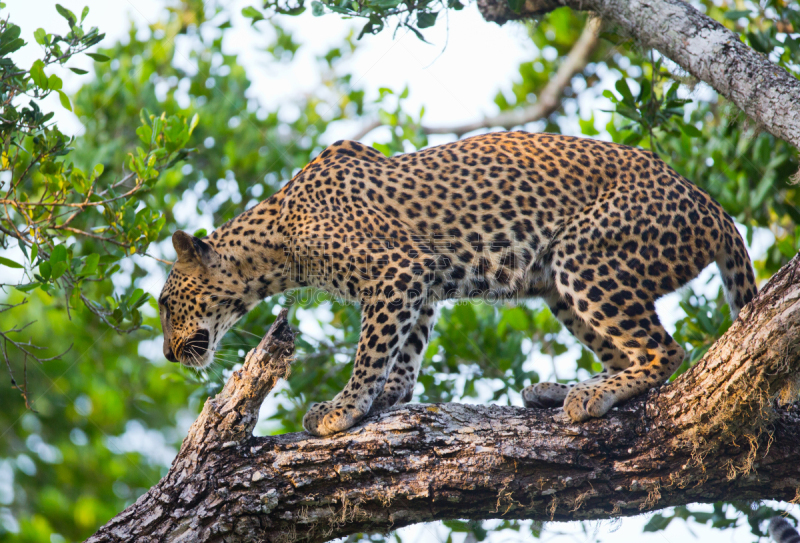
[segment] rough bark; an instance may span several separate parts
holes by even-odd
[[[207,401],[167,475],[145,495],[98,531],[89,541],[323,541],[357,532],[387,531],[414,523],[451,518],[492,518],[554,520],[596,519],[637,514],[667,506],[732,499],[800,500],[800,404],[796,403],[800,370],[800,281],[800,255],[775,275],[704,359],[672,383],[611,411],[606,417],[581,424],[571,423],[560,409],[540,410],[511,407],[447,404],[402,406],[368,419],[348,431],[323,439],[301,433],[267,437],[252,437],[259,406],[278,378],[288,371],[294,340],[283,311],[258,348],[247,355],[243,369],[233,375],[219,395]]]
[[[547,118],[559,108],[564,91],[570,84],[573,77],[584,69],[598,42],[600,29],[600,19],[593,18],[588,21],[579,38],[555,74],[538,95],[536,102],[525,107],[502,112],[493,116],[489,116],[477,121],[457,125],[437,126],[422,125],[421,130],[426,134],[453,134],[460,137],[467,133],[484,128],[499,128],[510,129]],[[361,128],[362,129],[351,138],[358,141],[383,124],[378,119]]]
[[[762,128],[800,149],[800,81],[782,68],[771,63],[767,57],[742,43],[739,36],[681,0],[526,0],[519,13],[512,12],[506,0],[476,0],[485,20],[502,24],[510,20],[526,19],[541,15],[562,6],[595,12],[621,32],[630,36],[641,46],[656,49],[692,75],[713,87],[716,91],[736,105]]]

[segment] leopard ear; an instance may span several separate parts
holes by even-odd
[[[214,251],[206,242],[195,236],[191,236],[185,232],[178,230],[173,234],[172,239],[173,245],[178,257],[178,261],[185,263],[195,263],[204,266],[208,266],[213,259]]]

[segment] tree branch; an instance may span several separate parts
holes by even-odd
[[[800,500],[800,405],[796,401],[800,363],[800,255],[777,273],[702,361],[668,385],[612,410],[606,417],[575,425],[561,411],[453,404],[400,406],[368,419],[348,431],[321,440],[302,433],[265,437],[251,436],[261,402],[280,376],[286,374],[294,349],[284,310],[257,348],[216,398],[208,400],[164,479],[94,535],[89,542],[145,541],[322,541],[358,532],[387,531],[414,523],[452,518],[565,520],[610,518],[696,502],[716,502],[734,495],[739,499]]]
[[[576,10],[594,11],[606,21],[612,23],[642,46],[656,49],[695,77],[705,82],[751,117],[763,129],[800,149],[800,81],[782,68],[773,64],[767,57],[744,44],[738,35],[681,0],[526,0],[519,13],[513,12],[505,0],[477,0],[479,9],[486,20],[502,24],[510,20],[526,19],[541,15],[562,6],[568,6]]]
[[[458,137],[478,129],[499,127],[507,130],[546,118],[558,109],[564,91],[570,84],[573,77],[584,69],[598,41],[601,20],[594,18],[587,21],[582,33],[558,69],[555,75],[540,92],[535,103],[522,108],[502,112],[495,116],[485,117],[480,121],[451,126],[430,126],[424,125],[420,128],[426,134],[454,134]],[[361,128],[351,139],[360,140],[382,124],[378,119]]]

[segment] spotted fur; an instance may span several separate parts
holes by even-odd
[[[785,518],[778,516],[772,518],[769,524],[769,534],[776,543],[800,543],[800,534]]]
[[[539,382],[521,392],[529,407],[562,407],[575,422],[604,415],[612,406],[665,382],[681,363],[685,353],[660,324],[653,302],[691,280],[712,261],[719,265],[733,316],[757,293],[751,263],[734,223],[716,202],[649,151],[599,141],[556,135],[501,131],[390,158],[357,142],[343,141],[331,145],[277,193],[200,240],[179,231],[172,237],[178,256],[160,298],[166,357],[199,367],[210,362],[216,344],[233,323],[265,297],[297,287],[315,287],[361,304],[361,334],[350,382],[333,400],[313,405],[304,418],[305,429],[318,436],[346,430],[368,414],[411,399],[423,352],[435,321],[435,302],[446,299],[485,298],[496,301],[543,297],[555,316],[602,361],[604,372],[575,386]]]

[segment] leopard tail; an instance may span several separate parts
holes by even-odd
[[[716,262],[721,273],[726,300],[730,308],[732,319],[736,319],[741,309],[755,297],[757,290],[752,264],[743,240],[730,216],[723,214],[722,227],[721,246],[716,258]]]
[[[776,543],[800,543],[800,534],[786,519],[778,516],[772,518],[769,524],[769,533]]]

